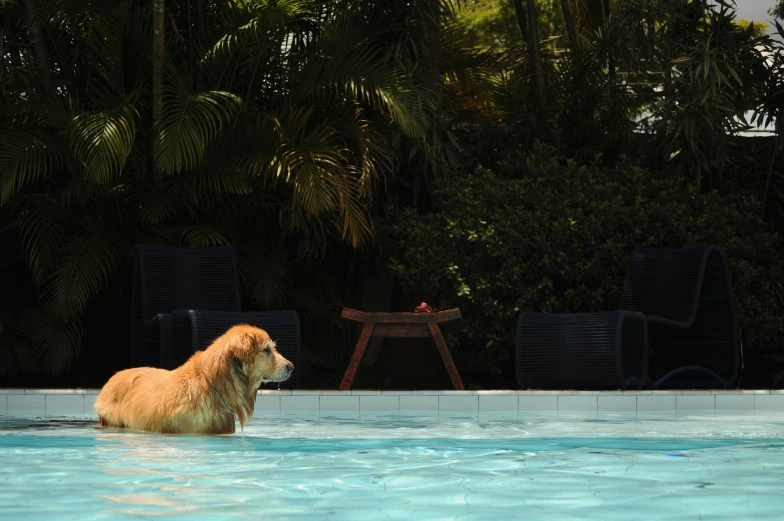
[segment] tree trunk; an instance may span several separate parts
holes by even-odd
[[[563,15],[570,47],[571,53],[578,53],[580,50],[580,45],[578,37],[576,24],[569,4],[569,0],[560,0],[561,8]]]
[[[605,24],[607,23],[610,13],[610,0],[601,0],[602,19]]]
[[[703,6],[701,0],[693,0],[692,4],[693,10],[693,20],[696,27],[698,22],[701,18],[703,13]]]
[[[13,14],[10,8],[10,4],[6,3],[3,8],[3,30],[5,33],[9,55],[12,65],[16,69],[22,70],[23,66],[20,52],[14,48],[16,36],[15,29],[15,22]]]
[[[697,33],[699,29],[701,19],[704,13],[703,4],[701,0],[693,0],[691,5],[692,9],[690,26],[689,28],[692,32],[693,37],[691,40],[693,44],[697,44],[699,40]],[[686,14],[688,15],[688,11]]]
[[[160,184],[162,180],[159,163],[158,147],[160,128],[163,112],[163,93],[165,57],[165,0],[152,0],[152,17],[153,31],[152,54],[152,103],[153,131],[154,141],[152,149],[153,157],[153,175],[156,182]]]
[[[531,44],[528,32],[528,23],[526,17],[525,10],[522,4],[522,0],[512,0],[513,5],[517,20],[522,40],[529,48]]]
[[[538,24],[538,17],[536,7],[535,0],[526,0],[528,25],[531,46],[530,47],[531,57],[534,67],[536,81],[541,103],[545,106],[547,103],[546,83],[545,79],[541,50],[539,43]]]
[[[197,0],[196,29],[194,32],[195,37],[191,36],[192,47],[196,49],[197,52],[201,53],[207,39],[206,12],[207,8],[206,4],[206,0]],[[203,66],[199,66],[197,74],[197,90],[201,91],[204,87],[204,77],[205,75]],[[194,47],[193,45],[194,38],[197,44]],[[193,31],[192,26],[189,30]]]
[[[606,29],[610,22],[610,0],[602,0],[602,6],[603,24]],[[607,58],[608,76],[609,82],[614,83],[616,65],[615,67],[615,60],[612,54],[610,53]]]
[[[583,34],[589,34],[595,32],[602,24],[604,17],[605,5],[604,0],[573,0],[572,5],[576,8],[574,13],[578,29],[578,33]]]
[[[197,28],[196,33],[199,39],[199,44],[203,45],[206,39],[207,30],[206,21],[207,9],[206,0],[197,0],[197,18],[196,22]]]
[[[663,66],[664,70],[664,93],[665,99],[669,99],[673,95],[672,74],[672,58],[675,34],[675,20],[673,16],[669,16],[667,22],[665,41]]]
[[[421,0],[422,12],[424,16],[423,60],[424,60],[427,87],[434,91],[439,90],[441,85],[440,66],[440,0]]]
[[[44,91],[48,95],[53,95],[54,91],[50,64],[41,26],[36,14],[36,7],[35,0],[25,0],[26,7],[33,39],[33,44],[36,64]]]

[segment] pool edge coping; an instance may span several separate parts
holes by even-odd
[[[390,414],[456,415],[564,415],[574,414],[597,418],[621,415],[648,416],[675,418],[693,414],[743,413],[751,418],[758,413],[784,413],[784,390],[677,390],[655,391],[487,390],[454,391],[319,390],[261,390],[257,392],[256,416],[315,415],[325,416],[336,415]],[[0,389],[0,417],[95,417],[92,407],[100,389]]]

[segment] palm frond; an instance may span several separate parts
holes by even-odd
[[[368,110],[357,103],[346,116],[335,121],[333,126],[342,133],[343,139],[347,144],[349,169],[352,176],[356,178],[362,196],[370,196],[373,192],[378,181],[382,181],[390,173],[395,162],[395,156],[390,146],[389,141],[375,122],[373,116]]]
[[[337,188],[335,181],[337,176],[332,171],[314,162],[307,161],[307,156],[298,156],[290,158],[291,162],[297,164],[293,181],[295,203],[301,205],[306,211],[315,216],[336,209],[338,205]],[[321,159],[325,159],[327,155],[322,155]]]
[[[282,234],[286,238],[296,238],[296,249],[295,258],[299,261],[323,258],[332,242],[338,239],[335,226],[332,220],[316,217],[304,210],[300,205],[289,204],[282,207],[279,216],[279,224]],[[335,214],[327,214],[330,218]]]
[[[253,192],[252,177],[247,172],[240,168],[233,165],[227,168],[214,169],[207,167],[202,167],[189,173],[182,181],[189,188],[200,193],[215,195],[248,195]]]
[[[340,19],[333,22],[334,26],[323,28],[311,45],[314,50],[309,52],[319,55],[302,57],[300,63],[293,67],[290,98],[295,104],[311,98],[320,100],[337,99],[347,96],[355,100],[361,100],[388,117],[407,135],[416,139],[422,139],[427,135],[429,117],[427,109],[428,93],[415,84],[415,71],[403,67],[400,57],[389,53],[383,42],[372,40],[374,28],[367,22],[354,17],[347,20]]]
[[[82,327],[79,321],[63,321],[44,308],[29,309],[18,317],[18,327],[24,344],[31,350],[39,368],[45,373],[55,375],[61,375],[67,372],[78,357],[81,346],[82,334]]]
[[[282,28],[291,21],[297,19],[306,19],[312,14],[311,7],[312,2],[301,0],[262,0],[258,1],[240,0],[227,6],[223,14],[223,24],[227,31],[205,55],[202,61],[216,60],[227,61],[232,53],[246,41],[251,40],[262,41],[272,33]]]
[[[472,96],[486,95],[493,85],[493,75],[500,72],[501,56],[492,49],[486,51],[479,49],[474,46],[470,35],[463,25],[455,23],[443,25],[440,34],[440,68],[449,86]]]
[[[271,309],[282,308],[287,302],[287,296],[291,280],[291,274],[283,257],[276,253],[271,252],[260,246],[242,248],[238,253],[238,267],[241,286],[257,305],[264,309]]]
[[[113,275],[120,261],[120,249],[116,243],[104,233],[97,231],[86,237],[66,237],[58,250],[58,259],[54,270],[46,281],[42,295],[42,299],[55,315],[65,321],[75,320],[80,317],[89,302],[105,285]]]
[[[223,246],[231,245],[233,241],[227,231],[217,226],[211,225],[185,225],[174,228],[167,228],[158,230],[156,234],[168,244],[184,247],[200,247]]]
[[[124,67],[124,38],[126,26],[130,20],[131,0],[127,0],[114,7],[107,20],[96,26],[96,36],[93,41],[95,51],[94,55],[97,59],[96,67],[107,86],[120,96],[125,90]]]
[[[371,228],[363,198],[370,194],[374,183],[391,169],[390,152],[386,140],[370,123],[360,106],[344,108],[338,119],[324,119],[313,106],[292,107],[278,115],[272,115],[269,121],[274,131],[274,139],[268,139],[256,150],[247,149],[240,163],[243,168],[266,179],[288,183],[293,189],[291,203],[314,217],[333,212],[341,218],[344,236],[356,245],[370,235]],[[260,132],[250,131],[256,135]]]
[[[158,133],[156,148],[161,170],[166,174],[178,173],[193,167],[201,160],[208,145],[218,134],[222,128],[240,108],[242,98],[229,92],[217,91],[209,91],[197,93],[191,93],[177,72],[169,68],[169,86],[164,93],[164,112]]]
[[[342,204],[340,204],[343,233],[344,238],[349,237],[352,246],[357,247],[372,235],[372,227],[367,206],[362,201],[360,190],[355,187],[346,187],[350,189],[343,191]]]
[[[39,327],[33,337],[36,343],[36,357],[40,366],[44,372],[56,375],[61,375],[66,373],[78,358],[81,347],[83,332],[81,321],[73,321],[61,322],[53,320],[49,322],[39,323]]]
[[[33,345],[23,332],[22,327],[25,323],[26,315],[30,313],[30,309],[21,309],[11,312],[0,313],[0,324],[2,328],[2,334],[0,334],[0,376],[6,376],[18,370],[22,371],[31,372],[38,370],[38,365],[35,356],[35,350]]]
[[[343,150],[337,134],[328,121],[312,121],[315,110],[311,107],[293,107],[280,116],[273,119],[274,128],[278,136],[278,152],[269,168],[270,173],[277,179],[293,182],[299,201],[308,211],[314,215],[333,208],[336,202],[333,191],[333,183],[329,182],[334,172],[339,171],[344,164]]]
[[[30,125],[19,126],[7,125],[0,132],[0,204],[3,204],[25,187],[37,182],[64,163],[65,158],[61,145],[52,133],[50,128],[40,125]]]
[[[301,313],[304,319],[325,325],[339,327],[342,325],[340,321],[340,300],[335,300],[333,296],[326,292],[295,288],[287,294],[287,305]]]
[[[279,135],[276,130],[275,114],[265,114],[252,121],[245,117],[241,117],[230,133],[226,133],[210,150],[210,154],[207,158],[207,164],[214,167],[224,168],[236,165],[241,169],[255,176],[265,176],[269,173],[269,166],[277,159],[279,151]]]
[[[25,198],[16,219],[25,252],[30,264],[33,279],[38,285],[42,284],[52,270],[58,255],[60,244],[67,233],[68,214],[65,208],[52,197],[45,195],[36,195]]]
[[[340,350],[335,350],[330,341],[325,341],[329,334],[339,329],[342,325],[339,313],[342,303],[339,285],[335,279],[305,264],[292,262],[285,259],[286,251],[271,251],[266,244],[248,243],[238,250],[238,262],[241,282],[244,293],[251,297],[256,305],[263,309],[295,309],[304,320],[313,326],[302,332],[313,335],[320,343],[329,345],[328,352],[333,353]],[[303,358],[307,357],[312,350],[305,339],[303,339]],[[309,368],[303,365],[302,370],[303,376],[308,374]]]
[[[40,122],[41,126],[51,129],[52,134],[67,139],[73,128],[73,122],[78,116],[86,111],[83,103],[78,94],[69,92],[67,95],[53,97],[42,103],[33,102],[30,107],[32,112]]]
[[[185,200],[181,196],[180,190],[167,183],[162,187],[145,184],[134,187],[132,194],[127,199],[128,210],[145,226],[152,226],[161,224],[174,217],[186,204],[194,202]]]
[[[84,175],[86,179],[101,184],[114,181],[119,177],[126,161],[131,152],[136,134],[136,117],[135,110],[125,103],[116,109],[109,111],[104,110],[85,113],[75,117],[72,137],[75,154],[84,168]]]

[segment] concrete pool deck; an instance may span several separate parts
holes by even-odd
[[[693,414],[742,413],[750,418],[757,414],[784,413],[784,390],[683,390],[649,391],[497,391],[488,390],[468,391],[449,391],[299,390],[293,391],[259,390],[254,418],[295,414],[342,415],[359,416],[363,414],[409,414],[440,416],[458,415],[524,415],[530,413],[541,415],[566,415],[577,414],[585,418],[610,418],[618,415],[672,419]],[[92,408],[100,389],[0,389],[0,418],[23,417],[81,417],[97,419]]]

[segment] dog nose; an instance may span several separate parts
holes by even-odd
[[[293,371],[294,367],[293,363],[289,362],[286,364],[286,368],[290,371]]]

